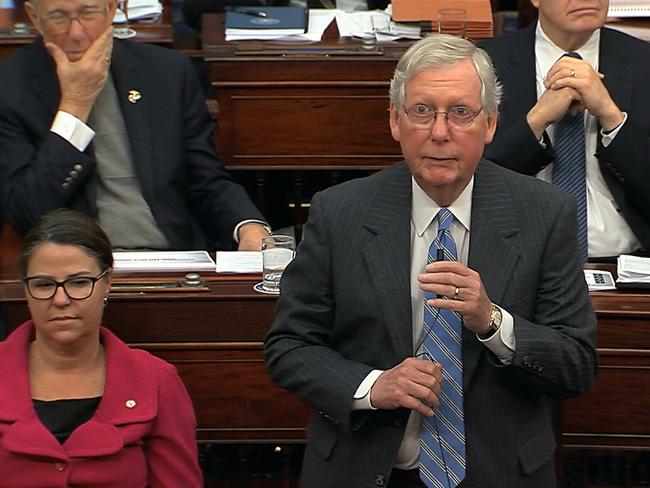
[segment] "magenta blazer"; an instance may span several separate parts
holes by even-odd
[[[196,444],[196,421],[190,398],[174,367],[145,351],[130,349],[110,331],[102,327],[101,337],[106,357],[106,377],[104,394],[93,418],[76,429],[62,446],[41,423],[32,405],[28,375],[28,346],[34,335],[34,324],[28,320],[0,344],[0,485],[5,488],[66,488],[70,486],[113,488],[198,488],[203,486],[202,475],[198,464]]]

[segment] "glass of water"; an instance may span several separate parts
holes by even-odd
[[[118,0],[117,3],[118,8],[123,14],[123,20],[120,22],[113,22],[116,24],[113,30],[114,37],[121,39],[127,39],[135,36],[136,34],[134,29],[130,28],[129,24],[128,15],[128,0]]]
[[[274,235],[263,238],[262,243],[263,276],[262,289],[267,292],[276,293],[280,293],[280,280],[285,268],[293,258],[295,254],[295,240],[292,236],[284,235]]]

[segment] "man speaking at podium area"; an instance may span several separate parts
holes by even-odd
[[[577,251],[576,204],[568,193],[545,182],[507,170],[482,158],[483,148],[494,136],[501,93],[488,55],[463,38],[434,34],[414,44],[399,61],[391,84],[390,128],[406,160],[367,178],[349,181],[314,196],[304,238],[282,278],[275,320],[265,340],[265,357],[271,377],[315,409],[308,426],[301,484],[303,488],[551,488],[555,483],[553,410],[556,399],[578,396],[590,387],[596,374],[596,323]]]
[[[187,57],[171,50],[132,41],[113,41],[112,20],[116,10],[115,0],[33,0],[25,4],[28,14],[41,36],[0,65],[0,175],[3,218],[24,234],[43,215],[56,208],[69,207],[95,217],[117,248],[180,249],[231,249],[236,241],[240,250],[260,250],[262,237],[268,235],[262,217],[242,187],[228,175],[212,144],[213,124],[192,65]]]

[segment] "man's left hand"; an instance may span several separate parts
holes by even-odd
[[[624,117],[622,112],[613,100],[603,82],[604,75],[596,71],[587,61],[564,56],[554,64],[547,75],[545,86],[549,89],[558,89],[569,87],[577,91],[580,95],[584,106],[588,112],[599,120],[600,124],[605,131],[611,130],[620,125]]]
[[[418,275],[421,290],[438,294],[438,298],[429,300],[429,305],[435,308],[441,308],[456,311],[462,316],[463,322],[466,327],[476,333],[483,333],[487,331],[490,318],[492,303],[486,292],[479,274],[461,263],[454,261],[438,261],[426,265],[426,272]],[[449,298],[439,298],[444,296]]]
[[[237,250],[240,251],[261,251],[262,239],[270,235],[265,227],[256,223],[249,223],[240,227],[238,231],[239,244]]]

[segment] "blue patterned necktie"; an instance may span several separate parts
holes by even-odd
[[[425,292],[423,340],[423,352],[433,361],[441,364],[444,378],[441,388],[439,406],[434,410],[434,417],[423,417],[420,438],[420,477],[429,488],[455,488],[465,477],[465,435],[463,405],[463,374],[461,340],[462,334],[462,326],[460,317],[457,313],[445,309],[435,310],[426,304],[426,300],[437,297],[434,293]],[[449,226],[454,219],[453,215],[447,208],[441,208],[436,217],[439,225],[437,235],[429,247],[428,258],[429,263],[436,260],[439,248],[443,251],[445,260],[457,261],[457,250],[455,242],[449,231]]]
[[[573,117],[569,112],[555,125],[555,159],[553,165],[552,183],[568,191],[575,197],[577,205],[578,227],[578,244],[579,252],[583,262],[587,262],[588,252],[587,214],[586,175],[586,164],[584,118],[584,113],[582,112]],[[567,53],[566,56],[581,58],[578,53]]]

